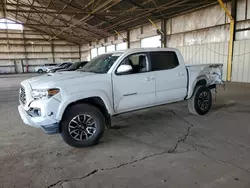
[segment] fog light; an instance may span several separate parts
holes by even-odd
[[[31,116],[34,117],[42,116],[41,115],[41,110],[38,108],[30,108],[27,113]]]
[[[36,112],[37,116],[41,116],[41,110],[39,109],[35,109],[35,114]]]

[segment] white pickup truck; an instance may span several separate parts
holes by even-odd
[[[217,84],[222,84],[222,64],[217,64],[205,65],[185,66],[183,58],[181,54],[177,49],[163,48],[149,48],[145,49],[131,49],[123,51],[118,51],[101,55],[93,59],[81,69],[77,71],[49,74],[25,80],[21,84],[18,109],[21,117],[24,123],[36,127],[41,128],[48,134],[60,133],[64,141],[68,144],[74,147],[81,147],[90,146],[98,143],[106,127],[111,127],[111,117],[123,113],[175,102],[184,100],[188,100],[188,106],[191,113],[199,115],[204,115],[210,110],[212,102],[211,89],[215,88]]]

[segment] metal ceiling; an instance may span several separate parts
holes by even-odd
[[[217,3],[217,0],[1,0],[1,9],[4,13],[4,16],[15,21],[23,23],[23,25],[49,35],[51,36],[48,40],[52,40],[56,38],[61,38],[68,41],[80,44],[98,40],[113,35],[116,29],[118,31],[123,31],[133,27],[147,23],[149,18],[152,20],[157,20],[170,17],[193,9]]]

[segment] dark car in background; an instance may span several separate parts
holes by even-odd
[[[83,61],[79,62],[76,62],[74,63],[69,67],[65,69],[61,69],[56,72],[69,71],[74,71],[81,68],[87,64],[89,62],[87,61]]]
[[[58,64],[58,66],[54,67],[53,68],[48,70],[47,72],[49,73],[53,73],[59,71],[57,70],[65,69],[69,68],[73,63],[69,62],[66,62]]]

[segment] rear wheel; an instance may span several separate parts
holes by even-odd
[[[192,114],[199,115],[204,115],[208,113],[211,108],[212,102],[212,95],[210,89],[205,86],[197,86],[192,96],[188,101],[188,106],[189,110]]]
[[[87,104],[76,104],[78,105],[71,106],[66,112],[61,123],[61,135],[64,141],[69,145],[75,147],[85,147],[94,145],[98,143],[102,136],[105,128],[105,119],[103,115],[99,110],[99,109],[94,106]]]

